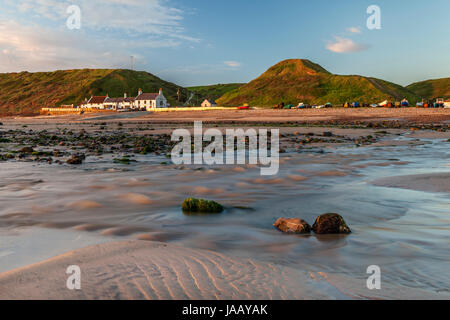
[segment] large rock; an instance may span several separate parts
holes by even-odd
[[[201,199],[192,198],[188,198],[183,201],[182,208],[183,212],[188,214],[195,213],[219,213],[223,211],[224,207],[220,204],[214,201]]]
[[[311,229],[310,225],[305,221],[301,219],[297,218],[279,218],[273,225],[281,231],[287,233],[296,233],[301,234],[306,233],[310,233]]]
[[[317,217],[312,227],[313,231],[317,234],[348,234],[352,232],[345,222],[343,218],[339,214],[335,213],[326,213]]]
[[[26,146],[28,147],[24,147],[19,150],[19,152],[24,153],[30,154],[34,152],[34,149],[31,147],[30,147]]]
[[[82,155],[79,154],[75,155],[71,155],[73,156],[66,161],[69,164],[73,165],[77,165],[82,164],[83,160],[85,159],[85,155],[81,154]]]

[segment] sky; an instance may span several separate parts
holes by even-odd
[[[341,74],[356,74],[380,78],[403,85],[428,79],[450,77],[450,0],[314,0],[121,0],[0,0],[0,72],[41,71],[86,68],[131,68],[133,59],[133,69],[147,71],[182,86],[251,81],[276,63],[285,59],[304,58],[319,64],[332,73]],[[373,21],[373,11],[367,12],[370,5],[376,5],[380,10],[380,29],[368,29],[367,20]]]

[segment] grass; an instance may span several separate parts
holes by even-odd
[[[258,78],[245,85],[227,93],[216,101],[219,105],[234,106],[248,103],[252,106],[271,107],[280,103],[296,105],[300,102],[312,104],[323,104],[330,102],[335,105],[340,105],[345,102],[376,103],[386,100],[400,100],[406,97],[411,103],[415,103],[417,96],[409,90],[401,86],[383,80],[353,75],[333,75],[318,65],[308,60],[285,60],[270,68]]]
[[[49,72],[43,72],[31,73],[27,72],[15,73],[6,73],[0,74],[0,116],[17,115],[34,115],[39,114],[40,109],[44,107],[58,107],[63,104],[79,104],[92,95],[104,95],[109,94],[110,97],[123,97],[125,92],[130,96],[136,96],[138,89],[142,88],[144,92],[157,92],[161,87],[170,105],[177,105],[177,91],[180,87],[181,99],[187,99],[189,91],[174,84],[163,80],[149,73],[122,69],[80,69]]]
[[[429,100],[439,98],[450,99],[450,78],[442,78],[440,79],[436,79],[419,82],[411,84],[405,87],[412,91],[421,98]]]
[[[245,84],[239,83],[231,83],[227,84],[218,84],[214,85],[202,86],[188,87],[187,89],[196,94],[193,102],[199,106],[204,99],[210,99],[215,100],[219,98],[225,94],[231,91],[235,90],[244,85]]]

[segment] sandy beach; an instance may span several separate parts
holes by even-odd
[[[0,212],[0,298],[7,299],[448,299],[448,230],[449,156],[448,149],[450,110],[401,109],[351,110],[258,110],[219,112],[137,113],[109,115],[93,114],[74,116],[1,119],[3,137],[2,154],[13,154],[2,162],[0,200],[4,205]],[[167,161],[169,135],[176,128],[191,128],[194,120],[204,120],[204,128],[280,128],[281,139],[280,173],[273,177],[261,177],[257,165],[212,166],[178,166]],[[308,236],[284,235],[271,225],[279,217],[298,217],[311,222],[323,212],[340,212],[354,231],[351,235]],[[211,216],[187,216],[180,211],[180,204],[188,195],[217,200],[227,208],[223,214]],[[383,272],[382,290],[368,290],[366,268],[370,264],[381,265]],[[67,290],[65,269],[71,265],[79,265],[82,272],[82,290]],[[73,166],[65,163],[73,154],[82,152],[86,157],[81,165]],[[145,154],[139,149],[148,137],[156,149]],[[25,146],[33,146],[33,154],[16,151]],[[126,156],[134,160],[123,163],[113,160]]]
[[[449,299],[449,294],[431,294],[425,291],[418,290],[411,294],[405,287],[385,287],[382,294],[364,287],[364,279],[357,280],[333,274],[300,270],[269,263],[263,263],[248,259],[236,259],[211,251],[190,249],[161,243],[142,241],[123,241],[94,246],[72,251],[40,263],[0,274],[0,299],[38,299],[65,300],[69,299],[110,300],[124,299],[173,300],[229,300],[332,299],[378,299],[382,298],[437,299]],[[81,290],[69,290],[66,285],[67,277],[65,273],[67,267],[76,264],[81,268]]]
[[[311,124],[324,123],[347,124],[361,122],[374,122],[397,123],[405,125],[418,124],[449,124],[450,118],[450,109],[400,108],[346,108],[283,110],[262,109],[246,110],[234,110],[190,111],[187,107],[186,111],[172,112],[138,112],[110,114],[97,114],[89,113],[82,115],[47,116],[27,117],[11,117],[3,119],[5,123],[37,124],[42,123],[49,124],[60,121],[66,122],[79,121],[121,121],[130,122],[138,120],[153,123],[191,123],[195,121],[200,121],[225,124],[234,123],[307,123]]]

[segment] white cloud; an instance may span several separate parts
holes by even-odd
[[[183,11],[168,5],[168,1],[164,0],[147,0],[143,1],[133,0],[79,0],[75,2],[70,1],[44,0],[19,0],[12,3],[22,12],[41,15],[39,16],[56,21],[67,19],[68,15],[66,11],[69,6],[74,4],[79,6],[81,10],[82,22],[82,26],[96,30],[117,30],[129,32],[136,32],[140,34],[157,34],[191,41],[195,41],[198,39],[184,35],[184,28],[180,25],[183,18]]]
[[[118,67],[123,66],[124,58],[128,56],[125,44],[111,46],[108,42],[100,39],[87,39],[81,32],[68,32],[63,28],[56,30],[35,25],[31,26],[25,26],[13,21],[0,21],[0,72],[27,71],[39,71],[74,68],[106,68],[116,66]]]
[[[361,51],[368,49],[367,45],[355,43],[353,40],[347,38],[335,37],[335,41],[333,42],[328,43],[326,46],[327,49],[333,52],[340,53],[358,52]]]
[[[9,7],[18,13],[12,20],[0,20],[0,72],[21,70],[38,71],[73,68],[104,68],[128,67],[128,60],[130,55],[139,56],[136,52],[143,51],[147,49],[176,47],[184,43],[196,43],[200,40],[187,34],[182,24],[183,16],[183,11],[170,6],[168,0],[96,0],[78,0],[74,2],[65,0],[5,0]],[[67,8],[74,4],[79,5],[81,9],[81,30],[69,30],[66,26],[66,21],[70,14],[66,12]]]
[[[229,67],[234,68],[239,68],[241,65],[241,63],[236,61],[224,61],[224,64]]]
[[[358,27],[349,27],[351,28],[347,28],[348,33],[349,32],[358,34],[361,33],[361,29]]]

